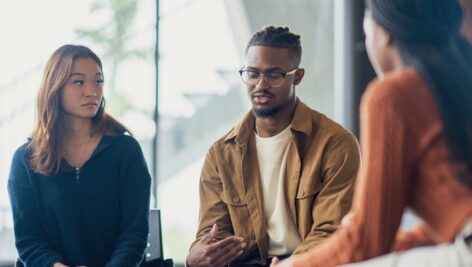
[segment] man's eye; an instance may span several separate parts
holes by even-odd
[[[270,79],[278,79],[282,77],[282,74],[275,72],[271,72],[273,73],[266,73],[266,77]]]
[[[249,78],[253,79],[257,79],[259,77],[259,73],[257,72],[251,71],[247,71],[246,73]]]
[[[73,84],[78,85],[83,85],[84,83],[84,81],[82,80],[77,80],[73,81]]]

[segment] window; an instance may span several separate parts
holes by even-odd
[[[199,210],[198,189],[199,177],[204,155],[210,145],[236,122],[246,109],[245,96],[240,86],[238,70],[241,64],[238,48],[235,44],[225,7],[224,1],[218,0],[191,1],[160,0],[159,53],[159,109],[160,113],[158,143],[158,174],[159,179],[158,194],[158,205],[162,213],[162,222],[165,257],[171,257],[177,262],[184,262],[190,244],[195,237]]]

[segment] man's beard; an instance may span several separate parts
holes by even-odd
[[[273,116],[279,112],[281,108],[278,106],[273,108],[265,110],[266,109],[257,109],[253,108],[252,111],[255,117],[265,118]]]

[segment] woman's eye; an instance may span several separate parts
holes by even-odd
[[[97,85],[103,85],[104,84],[104,80],[102,79],[98,80],[96,82]]]
[[[78,85],[83,85],[84,83],[84,81],[82,80],[77,80],[73,81],[73,84]]]

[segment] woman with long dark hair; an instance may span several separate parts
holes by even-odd
[[[472,266],[472,51],[470,46],[459,33],[462,19],[460,6],[457,0],[368,0],[364,20],[367,53],[379,77],[370,84],[361,102],[361,142],[363,162],[356,187],[352,209],[344,221],[344,226],[325,242],[307,253],[279,263],[274,259],[273,266],[335,266],[348,263],[360,262],[351,266]],[[411,208],[424,222],[410,232],[397,232],[406,206]]]
[[[105,100],[103,96],[104,75],[101,60],[87,47],[75,45],[65,45],[56,50],[47,62],[37,99],[36,120],[32,134],[28,141],[17,150],[13,158],[8,185],[13,215],[15,239],[20,260],[27,266],[52,266],[56,267],[75,266],[101,267],[106,266],[138,266],[142,260],[147,241],[150,188],[150,176],[140,146],[124,126],[105,112]]]

